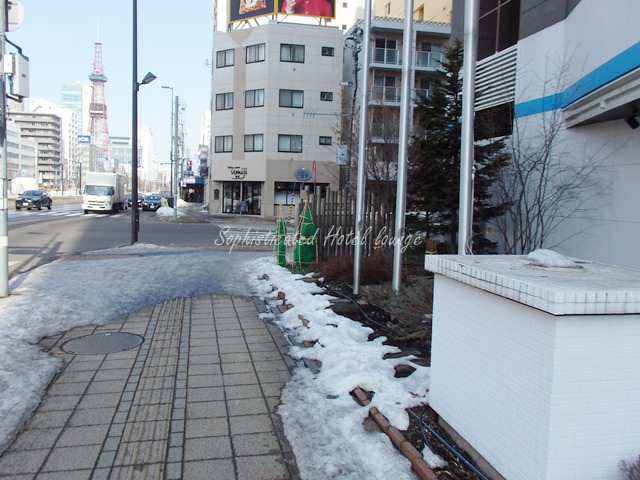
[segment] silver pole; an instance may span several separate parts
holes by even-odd
[[[177,219],[178,213],[179,188],[178,179],[178,153],[177,149],[178,135],[178,119],[179,101],[178,96],[175,96],[174,99],[175,104],[173,112],[174,112],[173,125],[174,128],[172,144],[173,142],[173,160],[175,164],[173,171],[176,177],[174,183],[173,181],[176,190],[175,193],[171,193],[174,195],[174,208],[173,213],[174,221],[178,220]]]
[[[170,108],[171,106],[170,115],[170,133],[171,137],[170,150],[170,187],[171,197],[174,193],[174,181],[175,177],[173,167],[174,169],[174,140],[173,133],[174,105],[173,97],[174,95],[174,91],[172,86],[163,85],[161,88],[171,90]],[[175,207],[175,196],[174,198],[174,209]]]
[[[465,7],[464,34],[464,45],[462,101],[461,155],[460,174],[459,213],[458,255],[464,255],[472,253],[473,192],[474,139],[475,70],[475,66],[477,54],[477,23],[479,8],[479,0],[466,0]]]
[[[0,0],[0,26],[1,30],[0,49],[0,105],[1,110],[0,117],[0,297],[8,297],[8,190],[7,186],[8,182],[8,170],[6,136],[7,116],[7,108],[5,89],[6,88],[5,79],[4,63],[5,59],[5,40],[7,20],[6,15],[6,0]]]
[[[371,22],[372,0],[365,0],[365,20],[362,45],[364,50],[361,71],[363,76],[362,83],[360,106],[358,165],[356,195],[356,216],[355,221],[354,244],[353,293],[357,295],[359,293],[360,279],[360,269],[362,245],[365,188],[366,178],[366,164],[367,148],[366,150],[368,127],[368,96],[369,74],[370,39]]]
[[[412,16],[413,8],[413,0],[405,0],[405,20],[403,36],[402,78],[398,158],[398,167],[396,191],[396,200],[393,267],[392,288],[395,293],[399,293],[402,274],[402,253],[405,224],[406,196],[407,170],[407,155],[409,139],[409,116],[412,110],[411,105],[412,100],[410,96],[413,65],[411,54],[414,43],[413,34],[413,20]]]
[[[133,0],[132,4],[133,8],[132,21],[132,96],[131,139],[132,151],[131,184],[132,199],[137,205],[138,191],[138,144],[137,119],[138,113],[137,96],[139,85],[137,79],[137,0]],[[139,213],[137,208],[132,208],[131,215],[131,243],[132,245],[138,242],[139,224]]]

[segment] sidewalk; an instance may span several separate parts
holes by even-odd
[[[257,318],[265,306],[247,297],[204,295],[191,298],[179,298],[143,308],[121,320],[97,327],[80,327],[42,341],[43,348],[64,361],[64,368],[50,385],[42,402],[16,439],[0,458],[0,479],[180,479],[253,480],[298,479],[295,459],[285,437],[276,411],[281,391],[295,363],[286,354],[287,343],[278,328]]]

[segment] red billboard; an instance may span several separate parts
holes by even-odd
[[[326,18],[335,18],[335,0],[278,0],[278,13],[292,15],[301,15]]]
[[[229,7],[228,12],[229,22],[239,21],[272,14],[297,15],[326,18],[335,18],[335,0],[229,0]]]

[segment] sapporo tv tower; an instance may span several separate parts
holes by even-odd
[[[107,161],[110,157],[110,149],[109,134],[107,116],[107,106],[105,100],[104,88],[107,78],[104,74],[102,55],[102,44],[98,42],[95,43],[93,70],[89,76],[92,86],[91,100],[89,110],[90,119],[89,132],[91,136],[91,143],[102,151],[97,155],[101,156]]]

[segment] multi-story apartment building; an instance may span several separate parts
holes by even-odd
[[[21,193],[22,189],[22,183],[18,181],[14,182],[15,178],[22,177],[34,179],[37,178],[37,145],[31,138],[22,137],[21,127],[13,121],[8,121],[6,134],[7,156],[7,177],[9,180],[9,191],[13,194]]]
[[[418,0],[413,2],[413,20],[420,21],[450,23],[451,17],[452,0]],[[405,11],[404,13],[405,4],[404,0],[385,0],[383,1],[374,2],[373,7],[374,16],[381,17],[396,18],[405,19]]]
[[[369,130],[367,134],[367,179],[377,181],[395,181],[397,160],[400,118],[402,75],[402,53],[404,42],[404,20],[376,16],[371,22],[370,45],[362,46],[363,21],[358,22],[346,33],[344,69],[345,84],[344,119],[342,131],[342,139],[346,156],[343,168],[343,183],[353,185],[352,169],[356,163],[358,139],[358,120],[361,109],[361,91],[366,71],[368,87],[367,104]],[[411,42],[412,52],[411,78],[408,79],[411,98],[409,104],[411,108],[420,96],[428,97],[441,65],[444,48],[448,45],[450,36],[450,25],[446,23],[414,21]],[[363,48],[369,48],[369,65],[367,69],[363,68]]]
[[[45,112],[16,112],[9,112],[9,118],[21,127],[22,137],[33,140],[37,145],[37,166],[38,182],[45,188],[61,188],[63,179],[63,166],[61,145],[62,141],[62,120],[57,114]]]
[[[212,147],[205,201],[212,213],[239,213],[241,204],[246,206],[246,213],[258,215],[279,215],[283,206],[298,203],[302,189],[321,189],[338,184],[338,171],[336,163],[337,142],[335,133],[341,118],[341,89],[343,49],[343,32],[337,28],[318,25],[272,22],[263,25],[226,32],[216,32],[214,39],[215,65],[213,76]]]

